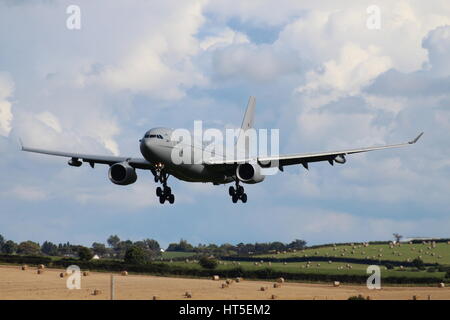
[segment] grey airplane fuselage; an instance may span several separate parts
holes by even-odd
[[[167,128],[153,128],[148,131],[140,141],[140,150],[144,158],[148,161],[154,164],[160,163],[164,165],[164,169],[168,174],[172,175],[181,180],[192,182],[211,182],[217,184],[221,184],[235,181],[233,177],[225,172],[215,170],[211,167],[201,163],[191,163],[174,164],[172,160],[172,155],[173,149],[177,147],[178,142],[171,140],[172,130]],[[189,148],[193,154],[194,147],[191,145]]]

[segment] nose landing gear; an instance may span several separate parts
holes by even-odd
[[[244,203],[248,202],[247,201],[247,195],[244,191],[244,187],[243,187],[239,185],[239,181],[237,179],[236,183],[236,187],[230,186],[229,189],[229,195],[231,196],[232,200],[233,203],[237,203],[238,200],[240,200]]]
[[[166,200],[171,204],[173,204],[175,200],[175,196],[171,193],[171,188],[167,186],[167,181],[169,176],[168,174],[164,172],[164,165],[160,163],[155,165],[155,169],[154,178],[155,182],[159,182],[162,184],[162,188],[157,186],[156,190],[156,194],[158,198],[159,196],[159,201],[162,205]]]

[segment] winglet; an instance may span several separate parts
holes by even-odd
[[[421,137],[424,133],[425,132],[421,132],[415,139],[407,143],[411,144],[415,144]]]

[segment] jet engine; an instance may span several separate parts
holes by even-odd
[[[236,169],[236,175],[240,181],[241,181],[245,183],[252,184],[261,182],[264,180],[265,176],[261,174],[261,168],[258,164],[242,163],[244,164],[239,164]]]
[[[111,166],[109,170],[109,178],[112,183],[119,185],[127,185],[132,184],[137,181],[137,177],[135,169],[132,167],[126,162],[121,162],[123,163],[117,163]]]

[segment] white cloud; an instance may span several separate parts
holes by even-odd
[[[200,46],[203,50],[214,49],[218,47],[227,46],[235,44],[248,43],[250,42],[247,36],[241,32],[237,32],[233,30],[228,27],[222,30],[215,35],[206,37],[201,41]]]
[[[58,133],[62,133],[62,129],[59,121],[57,117],[53,114],[50,112],[46,111],[36,115],[36,118],[49,127]]]
[[[28,186],[18,185],[14,187],[13,187],[11,191],[7,193],[12,196],[21,200],[32,201],[40,201],[44,200],[48,197],[46,192],[41,189],[38,187]]]
[[[429,60],[432,70],[432,72],[438,76],[450,76],[450,63],[449,59],[450,49],[450,25],[449,25],[439,27],[432,31],[424,38],[423,43],[423,47],[428,50]]]
[[[393,65],[389,57],[379,55],[379,48],[370,46],[366,51],[357,45],[349,43],[342,47],[336,60],[330,60],[323,63],[323,71],[319,72],[315,71],[310,71],[306,76],[306,84],[299,87],[297,90],[299,94],[310,94],[314,95],[314,91],[319,92],[319,99],[321,106],[342,96],[358,94],[362,87],[370,83],[375,77],[389,69]],[[328,99],[323,96],[328,94]]]
[[[203,22],[202,8],[201,1],[180,4],[179,2],[171,3],[166,9],[170,10],[170,20],[155,14],[149,17],[151,25],[137,41],[130,43],[129,49],[115,60],[105,65],[99,74],[87,75],[85,81],[85,85],[98,82],[102,83],[115,90],[129,90],[136,93],[144,93],[161,99],[174,100],[182,98],[186,89],[198,85],[205,85],[206,80],[202,73],[193,65],[191,58],[200,51],[200,43],[194,36],[198,31]]]
[[[8,100],[12,95],[14,87],[14,84],[8,74],[0,72],[0,135],[8,136],[12,128],[11,124],[13,117],[12,110],[12,103]]]

